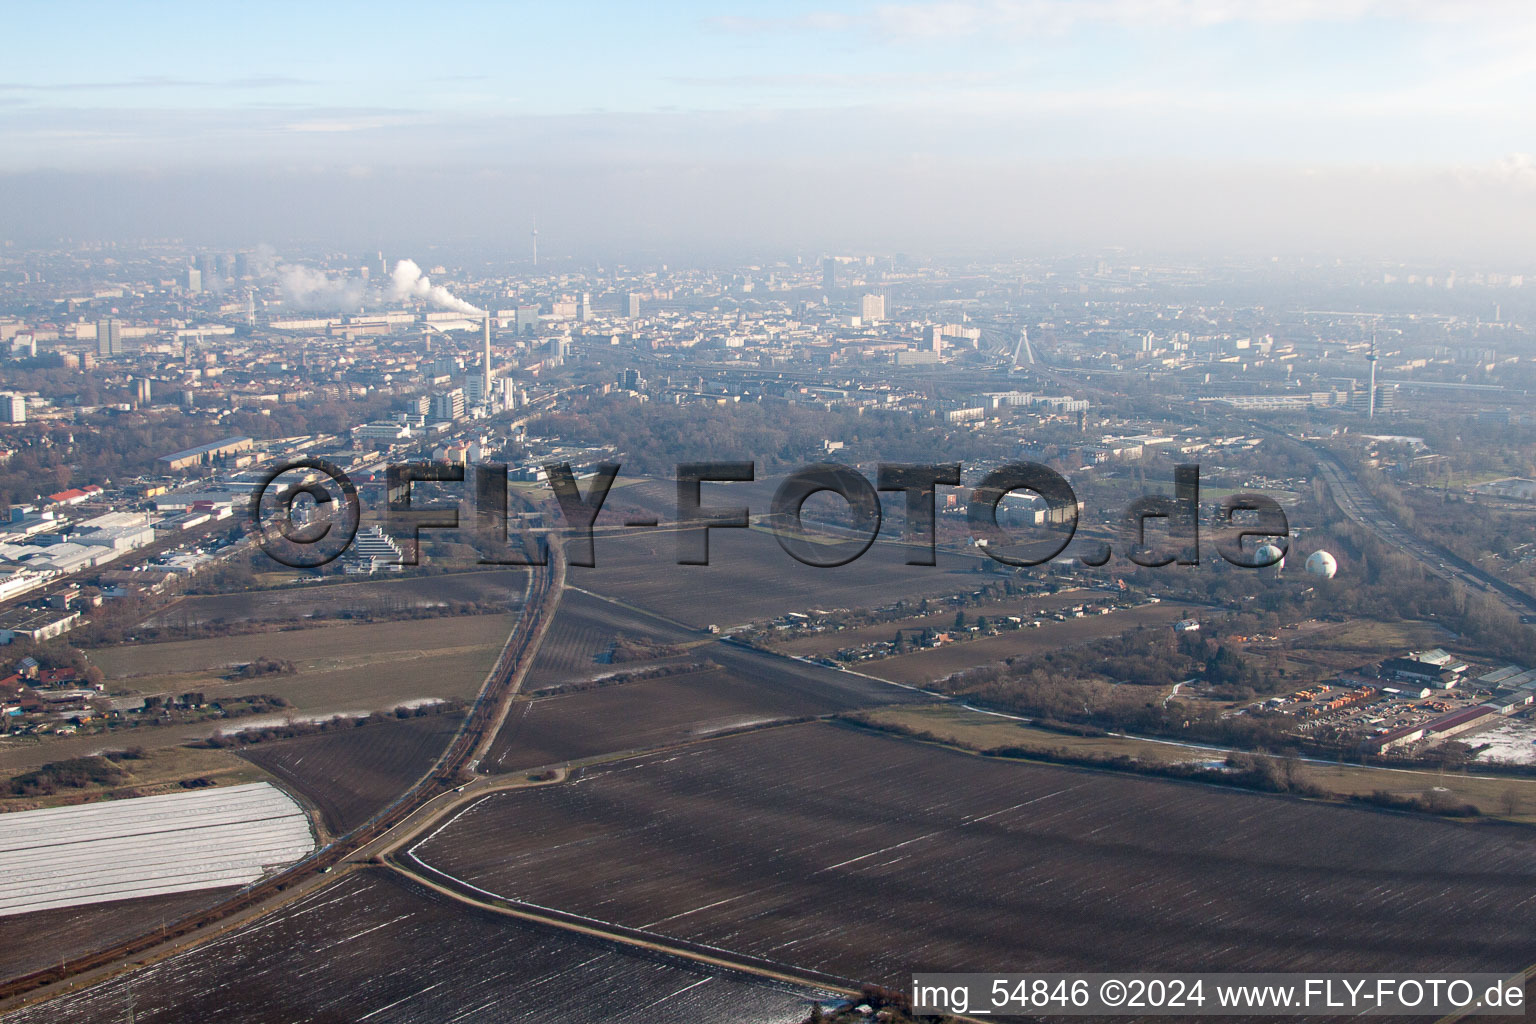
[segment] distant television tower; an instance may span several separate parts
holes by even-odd
[[[535,269],[538,265],[538,230],[535,224],[531,231],[532,245],[532,262]]]
[[[1376,365],[1378,357],[1377,352],[1377,340],[1375,332],[1373,332],[1370,349],[1367,358],[1369,370],[1368,419],[1374,419],[1376,404]]]

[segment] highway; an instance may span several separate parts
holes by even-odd
[[[1444,580],[1458,583],[1471,590],[1490,594],[1522,618],[1536,613],[1536,598],[1449,551],[1411,532],[1393,520],[1351,472],[1329,452],[1319,446],[1296,440],[1311,453],[1335,503],[1351,521],[1370,531],[1386,544],[1419,562],[1429,574]],[[1272,435],[1276,432],[1261,428]]]

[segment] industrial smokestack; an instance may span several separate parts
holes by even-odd
[[[488,311],[484,319],[483,342],[483,379],[482,400],[488,408],[491,404],[492,374],[491,357],[491,316]]]

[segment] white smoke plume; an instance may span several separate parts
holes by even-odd
[[[481,316],[485,311],[457,297],[447,287],[432,284],[413,260],[405,259],[397,263],[386,287],[373,286],[363,277],[334,277],[311,267],[279,260],[274,250],[262,245],[254,255],[253,267],[258,276],[275,282],[281,290],[285,305],[298,309],[334,312],[358,312],[363,306],[380,306],[417,298],[441,309]]]
[[[332,278],[323,272],[297,264],[281,263],[272,268],[286,304],[302,309],[332,311],[355,311],[363,304],[367,296],[366,282],[359,279],[343,278]]]
[[[457,297],[444,286],[432,284],[413,260],[405,259],[397,263],[391,275],[392,296],[396,299],[419,298],[447,310],[471,314],[483,314],[483,310]]]

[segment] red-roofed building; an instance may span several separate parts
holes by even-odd
[[[98,485],[88,485],[83,488],[74,488],[49,495],[49,503],[53,505],[75,505],[94,498],[102,494],[104,490]]]

